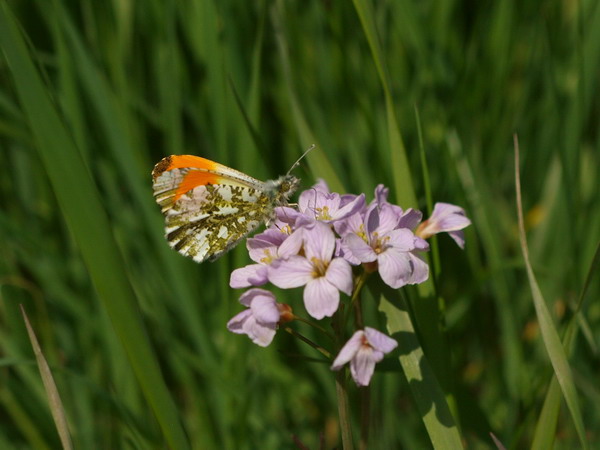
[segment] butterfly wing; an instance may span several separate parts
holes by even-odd
[[[265,183],[255,179],[228,167],[196,156],[184,155],[167,157],[156,165],[153,172],[154,184],[154,195],[165,216],[166,236],[171,247],[198,262],[216,259],[235,245],[241,239],[254,230],[272,215],[274,206]]]

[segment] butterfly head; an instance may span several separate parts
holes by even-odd
[[[267,181],[266,183],[270,185],[268,191],[270,191],[275,204],[280,205],[285,205],[290,196],[297,190],[300,184],[300,179],[292,175],[287,174],[280,177],[276,180]]]

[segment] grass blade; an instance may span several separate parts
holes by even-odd
[[[550,358],[554,371],[577,430],[582,448],[587,449],[588,447],[584,429],[583,421],[577,395],[573,381],[572,373],[568,362],[566,353],[552,319],[536,279],[530,262],[525,230],[521,200],[521,193],[519,163],[519,150],[517,137],[515,135],[515,174],[517,209],[519,224],[519,233],[521,246],[530,286],[544,344]]]
[[[386,107],[389,147],[396,193],[396,201],[405,208],[411,207],[419,209],[412,181],[412,177],[406,156],[406,152],[398,124],[393,99],[391,93],[389,78],[378,39],[376,27],[371,6],[367,0],[354,0],[354,5],[359,17],[371,51],[384,92]]]
[[[38,72],[32,61],[16,23],[4,1],[0,10],[0,44],[8,60],[15,84],[17,93],[36,141],[39,154],[44,165],[65,219],[82,255],[99,296],[111,319],[116,332],[125,348],[142,389],[160,424],[167,442],[173,448],[188,448],[188,443],[178,418],[177,410],[167,390],[137,309],[135,296],[126,274],[126,270],[111,231],[109,223],[91,176],[49,97]]]
[[[69,450],[73,448],[64,408],[55,382],[49,366],[43,354],[34,331],[30,323],[24,308],[20,305],[23,318],[36,359],[45,390],[48,398],[50,408],[62,445],[63,449]]]
[[[443,392],[425,356],[418,340],[405,304],[399,295],[395,303],[390,300],[392,293],[387,294],[383,293],[380,296],[380,309],[387,317],[387,327],[390,334],[401,333],[398,339],[401,355],[399,360],[408,381],[412,393],[434,448],[439,449],[452,449],[463,448],[460,435]]]
[[[322,178],[326,180],[331,190],[335,192],[344,192],[343,184],[337,175],[328,158],[326,152],[319,148],[319,144],[304,115],[300,106],[294,87],[290,60],[287,47],[286,39],[281,21],[281,10],[275,9],[272,15],[276,28],[277,40],[279,52],[283,68],[289,100],[290,101],[292,113],[301,144],[304,149],[309,148],[313,144],[317,147],[315,151],[310,152],[306,159],[314,176]]]

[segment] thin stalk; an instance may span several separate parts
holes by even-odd
[[[370,273],[365,270],[359,275],[356,281],[354,289],[351,297],[350,304],[350,308],[348,311],[348,315],[344,315],[343,324],[347,323],[348,316],[350,312],[350,309],[354,309],[354,308],[360,297],[360,293]],[[360,324],[357,322],[357,328],[362,328],[362,319]]]
[[[293,336],[301,340],[309,345],[314,348],[329,359],[331,358],[331,353],[319,345],[315,343],[306,337],[287,326],[284,330]]]
[[[318,330],[324,334],[330,339],[335,342],[335,337],[325,329],[322,327],[313,322],[306,319],[298,316],[294,316],[294,320],[302,322]]]
[[[338,412],[340,424],[340,428],[342,437],[342,448],[345,450],[353,450],[353,444],[350,419],[346,381],[345,370],[341,370],[336,372],[335,382],[336,380],[336,392],[338,400]]]
[[[359,447],[360,450],[366,450],[368,447],[369,436],[370,426],[370,400],[371,396],[370,394],[371,390],[369,385],[364,387],[360,388],[360,399],[361,407],[360,428],[361,432],[360,436]]]
[[[337,371],[335,377],[336,387],[336,391],[338,402],[338,412],[340,428],[342,439],[342,448],[345,450],[353,450],[353,442],[348,397],[346,378],[346,369]],[[342,347],[344,340],[344,327],[347,317],[342,304],[340,308],[333,317],[333,326],[336,338],[337,350]],[[356,287],[352,298],[354,299],[357,288]]]

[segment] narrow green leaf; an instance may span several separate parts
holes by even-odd
[[[311,172],[315,177],[319,177],[326,180],[331,190],[335,192],[344,192],[343,184],[337,174],[330,162],[325,150],[319,147],[319,144],[302,111],[295,91],[289,55],[287,47],[286,39],[281,21],[281,12],[278,8],[272,14],[276,29],[276,34],[279,52],[282,65],[293,116],[302,147],[306,150],[312,145],[316,145],[316,149],[309,154],[306,159],[310,167]]]
[[[49,405],[60,439],[63,449],[68,450],[73,448],[64,408],[52,373],[40,346],[34,331],[30,323],[24,308],[20,305],[21,312],[34,353],[46,393],[48,399]]]
[[[178,413],[166,387],[138,312],[134,293],[127,277],[127,272],[111,231],[109,223],[98,193],[90,174],[51,101],[39,74],[32,61],[17,25],[5,2],[0,7],[0,43],[10,67],[18,96],[36,141],[39,154],[44,165],[67,224],[80,250],[98,294],[112,321],[115,330],[125,348],[140,385],[160,424],[167,442],[171,448],[188,448],[188,441],[178,419]]]
[[[390,156],[394,178],[396,197],[396,201],[405,208],[412,207],[418,209],[413,183],[404,145],[396,116],[394,102],[392,98],[388,73],[380,46],[371,5],[367,0],[354,0],[354,4],[362,25],[378,72],[383,89],[385,98]]]
[[[386,108],[390,158],[390,163],[395,185],[395,200],[404,208],[412,207],[419,210],[411,173],[395,110],[394,102],[392,97],[388,72],[380,45],[370,0],[354,0],[354,5],[363,27],[380,80],[384,92]],[[423,340],[423,346],[429,357],[434,370],[438,377],[452,404],[455,404],[450,391],[451,381],[450,366],[450,354],[445,336],[440,326],[443,322],[440,307],[443,303],[437,297],[432,279],[418,285],[419,300],[411,303],[415,312],[416,325]]]
[[[544,450],[553,446],[555,438],[559,412],[561,403],[560,386],[555,374],[553,375],[540,415],[537,422],[531,448],[534,450]],[[575,310],[575,314],[571,319],[563,340],[563,344],[569,354],[577,331],[577,325],[584,320],[579,312],[593,276],[597,273],[598,267],[600,264],[600,243],[599,243],[590,267]]]
[[[393,303],[390,296],[395,293],[383,291],[380,296],[380,303],[379,310],[385,314],[387,319],[387,327],[390,334],[401,333],[397,338],[401,355],[399,360],[408,381],[409,385],[433,446],[436,449],[454,449],[463,448],[460,435],[443,392],[424,354],[414,329],[405,303],[400,296],[395,296]]]
[[[532,293],[535,308],[544,344],[550,358],[557,379],[570,412],[582,446],[584,450],[588,448],[582,416],[577,394],[573,381],[571,369],[568,362],[566,353],[557,331],[538,284],[530,262],[521,201],[521,191],[519,165],[519,150],[517,137],[515,135],[515,175],[517,210],[519,222],[519,233],[522,252]],[[549,421],[553,416],[549,414]]]

